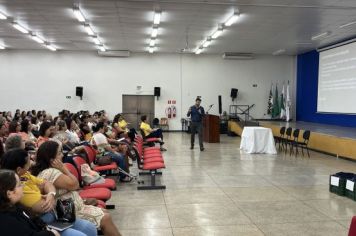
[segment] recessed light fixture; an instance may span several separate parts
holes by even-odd
[[[99,39],[97,38],[99,37],[91,37],[93,41],[96,45],[100,45],[101,43]]]
[[[153,53],[155,51],[155,47],[148,47],[148,51],[149,53]]]
[[[31,35],[31,38],[35,41],[41,44],[44,44],[46,42],[40,38],[39,37],[35,35]]]
[[[85,18],[83,14],[81,12],[79,8],[80,7],[74,7],[73,10],[73,12],[75,16],[78,20],[80,22],[85,22]]]
[[[200,55],[203,49],[202,48],[198,48],[197,50],[196,48],[195,54],[199,55],[199,53]]]
[[[222,33],[223,31],[223,27],[221,26],[219,26],[217,30],[212,34],[211,38],[214,39],[218,38]]]
[[[202,44],[202,45],[204,48],[208,47],[211,43],[211,39],[209,36]]]
[[[227,20],[224,24],[224,26],[230,26],[236,22],[240,16],[241,15],[237,12],[233,12],[235,13],[228,19]]]
[[[105,50],[107,49],[103,46],[105,45],[100,45],[102,46],[99,46],[99,50],[103,52],[107,51]]]
[[[318,40],[325,37],[329,36],[331,33],[332,32],[328,31],[314,36],[312,36],[311,40],[316,41],[314,40]]]
[[[57,49],[53,46],[49,44],[47,44],[46,47],[52,51],[56,51]]]
[[[29,31],[17,23],[16,22],[12,22],[14,23],[12,24],[14,28],[21,32],[25,34],[28,34],[29,32]]]
[[[156,11],[154,14],[154,17],[153,24],[158,25],[160,24],[161,14],[161,12],[160,11]]]
[[[4,46],[0,45],[0,50],[4,50],[6,48]]]
[[[89,36],[94,36],[95,34],[93,30],[92,29],[89,24],[85,24],[84,27],[86,31]]]
[[[285,52],[287,50],[283,49],[280,49],[276,51],[271,54],[275,56],[278,55],[279,55]]]
[[[154,47],[155,46],[155,42],[156,40],[155,39],[151,39],[149,45],[150,47]]]
[[[352,25],[356,24],[356,21],[352,21],[354,22],[350,22],[339,26],[339,28],[343,28],[348,27]]]
[[[0,13],[0,20],[6,20],[7,18],[7,16],[1,12]]]
[[[158,27],[156,26],[155,25],[152,29],[151,38],[156,38],[158,34]]]

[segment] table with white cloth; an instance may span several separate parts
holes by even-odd
[[[241,137],[240,149],[247,153],[260,153],[273,154],[277,154],[273,134],[271,129],[270,128],[260,127],[244,127]]]

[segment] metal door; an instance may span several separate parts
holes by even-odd
[[[147,121],[148,121],[150,125],[152,120],[154,117],[154,96],[152,95],[122,95],[122,102],[123,112],[122,112],[124,117],[127,122],[131,123],[130,127],[137,129],[138,129],[141,121],[141,116],[143,115],[147,115]]]

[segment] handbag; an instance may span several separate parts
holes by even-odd
[[[110,156],[97,156],[96,159],[96,164],[100,166],[108,165],[112,163],[112,160]]]
[[[69,222],[71,223],[75,221],[76,220],[75,207],[74,202],[72,198],[71,198],[63,200],[59,199],[58,198],[56,205],[57,220],[63,222]]]
[[[96,184],[104,183],[105,181],[103,177],[99,175],[99,173],[95,171],[92,170],[88,164],[82,164],[81,167],[81,176],[83,181],[85,185]]]

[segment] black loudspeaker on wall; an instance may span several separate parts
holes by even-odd
[[[159,97],[161,93],[161,88],[159,87],[154,87],[154,96],[155,96]]]
[[[82,98],[83,96],[83,87],[77,86],[76,89],[76,96],[78,96]]]
[[[236,98],[237,98],[238,89],[234,88],[231,89],[231,94],[230,95],[233,100]]]
[[[220,94],[218,97],[219,112],[220,116],[222,113],[222,99]]]

